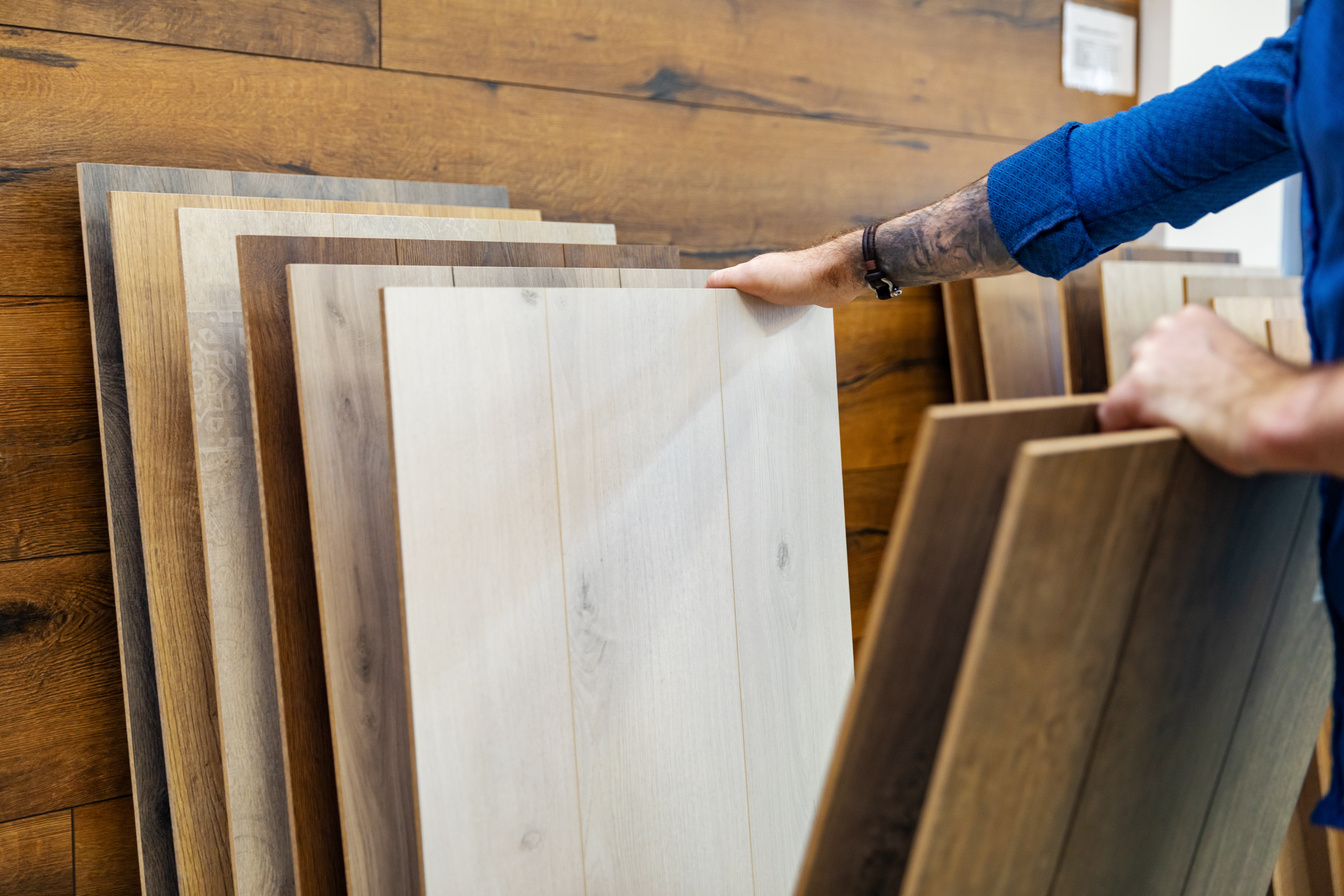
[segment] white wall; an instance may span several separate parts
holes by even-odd
[[[1140,102],[1194,80],[1214,65],[1228,64],[1255,49],[1265,38],[1285,32],[1289,21],[1289,0],[1140,0],[1139,98]],[[1204,217],[1189,228],[1178,230],[1162,224],[1151,234],[1157,243],[1175,248],[1240,249],[1243,264],[1259,266],[1282,266],[1285,221],[1283,185],[1276,184],[1217,214]]]

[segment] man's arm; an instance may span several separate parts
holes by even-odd
[[[986,177],[939,201],[883,223],[877,231],[877,252],[880,264],[896,284],[904,287],[1009,273],[1020,269],[997,234],[990,212]],[[736,288],[778,304],[792,305],[815,304],[833,308],[846,303],[864,291],[860,230],[856,230],[811,248],[793,252],[770,253],[711,275],[708,286]]]
[[[1344,477],[1344,364],[1302,369],[1272,358],[1207,309],[1191,305],[1178,314],[1161,319],[1132,349],[1133,363],[1127,375],[1113,387],[1100,410],[1101,425],[1108,431],[1148,425],[1171,425],[1180,428],[1199,451],[1227,470],[1244,475],[1267,471],[1308,471]]]

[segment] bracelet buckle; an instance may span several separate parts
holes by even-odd
[[[865,283],[876,295],[878,299],[884,301],[902,294],[902,289],[879,267],[876,252],[876,233],[881,221],[867,226],[863,232],[862,245]]]

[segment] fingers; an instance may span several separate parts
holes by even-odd
[[[1102,432],[1113,432],[1137,428],[1141,425],[1141,393],[1131,378],[1126,377],[1110,391],[1098,409],[1098,417]]]

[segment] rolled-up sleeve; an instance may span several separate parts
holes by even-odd
[[[1118,244],[1141,236],[1159,222],[1182,228],[1300,170],[1283,121],[1292,76],[1299,25],[1294,25],[1284,36],[1267,40],[1257,51],[1228,66],[1214,68],[1190,84],[1104,120],[1084,125],[1073,121],[993,166],[987,186],[995,229],[1016,261],[1032,273],[1058,278]]]

